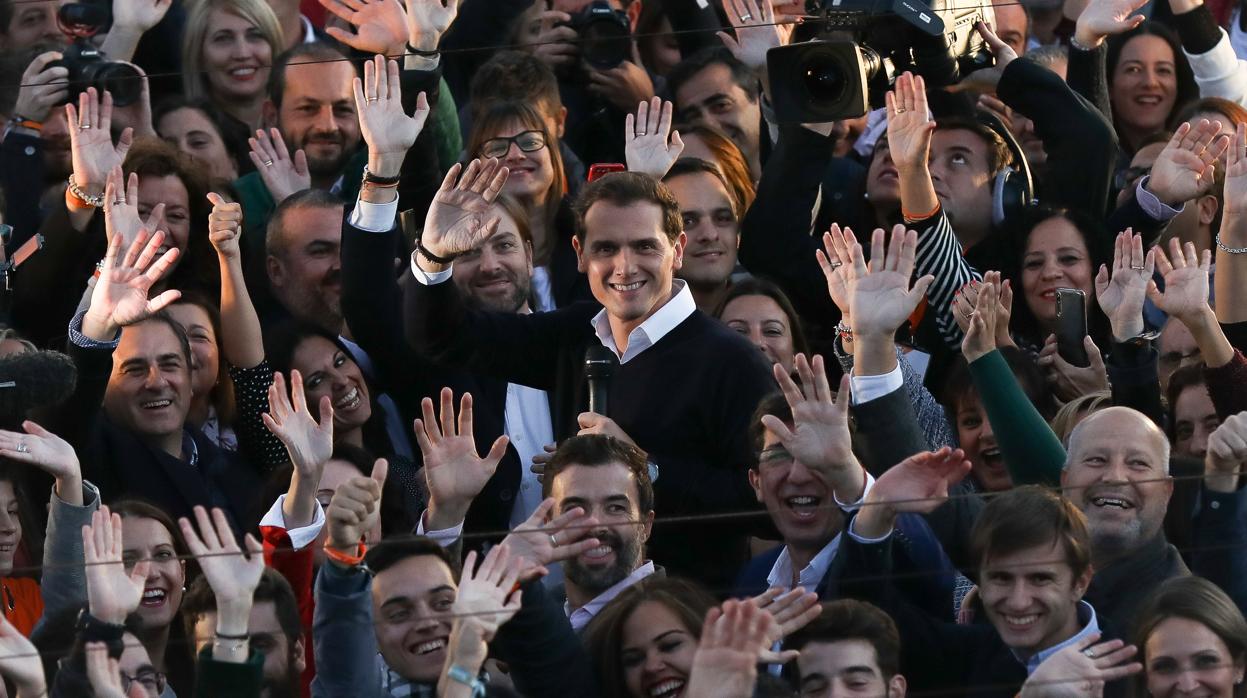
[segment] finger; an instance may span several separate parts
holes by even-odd
[[[417,431],[422,431],[426,433],[427,437],[431,444],[435,445],[440,441],[441,435],[433,408],[433,402],[431,398],[426,397],[421,400],[421,409],[422,419],[417,420],[418,424]]]
[[[453,391],[449,388],[443,388],[439,395],[440,423],[441,429],[444,436],[450,437],[455,435],[454,426],[454,414]]]
[[[221,548],[222,544],[215,528],[212,523],[210,515],[204,507],[200,506],[196,506],[193,510],[193,514],[197,524],[201,539],[210,550],[217,550]]]
[[[375,461],[370,475],[371,479],[379,485],[383,487],[388,474],[388,463],[386,459],[380,458]]]
[[[460,412],[458,422],[458,434],[463,435],[471,436],[473,433],[473,400],[470,392],[466,392],[461,396],[460,407]]]

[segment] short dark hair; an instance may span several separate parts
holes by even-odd
[[[984,140],[988,147],[987,157],[990,175],[994,176],[1005,168],[1014,164],[1014,154],[1002,136],[990,127],[974,119],[954,116],[937,119],[937,130],[961,130],[970,131]]]
[[[457,579],[459,569],[442,546],[427,536],[407,535],[383,539],[367,551],[364,562],[375,575],[407,559],[420,556],[430,556],[446,564]]]
[[[285,253],[286,235],[284,219],[288,212],[303,208],[331,208],[341,211],[345,205],[344,201],[337,195],[321,189],[309,188],[293,193],[277,205],[268,222],[265,236],[265,251],[268,256],[282,257]]]
[[[606,175],[586,185],[580,194],[574,206],[577,222],[576,236],[583,244],[585,240],[585,217],[592,206],[600,201],[605,201],[615,206],[624,207],[636,203],[650,203],[660,207],[662,219],[662,230],[670,242],[674,243],[683,231],[682,217],[678,201],[668,187],[649,175],[632,172],[618,172]]]
[[[269,567],[265,567],[258,585],[253,594],[253,603],[273,602],[279,624],[291,647],[303,636],[303,629],[297,600],[290,584],[282,574]],[[206,614],[218,610],[216,597],[206,577],[200,576],[191,583],[183,597],[180,611],[188,638],[194,638],[194,626],[199,619]]]
[[[637,487],[639,511],[643,514],[653,511],[654,503],[653,485],[650,478],[646,453],[631,444],[611,436],[598,434],[575,435],[562,442],[546,466],[543,478],[543,497],[549,497],[553,487],[553,480],[562,472],[572,466],[597,467],[621,463],[631,471]]]
[[[475,71],[469,86],[469,103],[471,111],[475,113],[489,104],[501,101],[515,101],[544,106],[557,110],[563,107],[556,76],[551,68],[534,55],[526,51],[504,50],[495,54]]]
[[[683,85],[691,80],[696,74],[713,65],[722,64],[729,69],[733,82],[743,90],[751,101],[757,102],[760,88],[758,81],[751,69],[733,55],[729,49],[720,45],[712,45],[699,50],[689,56],[673,67],[667,76],[668,93],[674,103],[675,96]]]
[[[1206,365],[1202,361],[1198,363],[1180,367],[1171,374],[1166,390],[1167,412],[1167,435],[1172,443],[1176,439],[1176,407],[1182,393],[1191,388],[1203,387],[1207,391]]]
[[[179,344],[179,348],[185,361],[185,366],[187,373],[191,371],[192,356],[188,338],[184,328],[166,310],[162,310],[129,327],[135,327],[146,324],[164,325],[172,331]]]
[[[744,216],[744,211],[739,209],[733,189],[722,170],[717,164],[700,158],[688,157],[680,157],[661,179],[664,183],[681,176],[703,174],[713,177],[720,183],[733,205],[733,213],[738,221]]]
[[[786,649],[799,650],[811,643],[830,643],[852,640],[862,640],[868,642],[874,647],[877,663],[884,679],[888,680],[899,673],[901,641],[897,627],[889,615],[874,605],[856,599],[841,599],[823,604],[820,615],[803,628],[790,636],[784,643]]]
[[[774,392],[763,397],[754,412],[749,424],[749,438],[754,450],[755,459],[760,456],[765,440],[766,430],[761,421],[763,416],[773,416],[786,424],[793,424],[793,417],[791,408],[786,398],[779,392]],[[759,463],[755,462],[752,467],[757,468]]]
[[[279,55],[271,67],[268,85],[268,96],[276,108],[281,107],[286,85],[286,71],[291,64],[314,63],[333,61],[348,61],[348,56],[331,44],[321,41],[308,43],[300,43]],[[351,63],[357,74],[359,70]]]
[[[1059,494],[1035,485],[1028,485],[1015,488],[993,497],[984,508],[975,523],[971,533],[971,558],[980,567],[990,559],[1037,547],[1057,544],[1064,553],[1064,560],[1071,568],[1076,579],[1090,568],[1090,538],[1085,517],[1068,499]]]

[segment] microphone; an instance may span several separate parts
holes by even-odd
[[[15,354],[0,358],[0,425],[14,427],[33,410],[59,404],[69,398],[75,388],[77,375],[76,366],[67,355],[51,351],[40,351]]]
[[[585,376],[587,380],[589,389],[589,411],[603,415],[607,415],[608,397],[608,386],[618,364],[618,360],[614,352],[600,344],[595,344],[586,349],[585,360]]]

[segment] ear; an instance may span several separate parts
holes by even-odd
[[[756,500],[760,503],[764,503],[760,472],[755,468],[749,468],[747,471],[748,479],[750,486],[754,489]]]
[[[1220,207],[1218,199],[1213,195],[1209,194],[1201,197],[1197,200],[1196,204],[1198,208],[1199,222],[1202,225],[1211,225]]]
[[[897,674],[888,680],[888,691],[886,695],[890,698],[905,698],[907,687],[907,681],[901,674]]]
[[[557,136],[561,139],[564,137],[566,120],[568,113],[568,109],[565,107],[561,107],[559,113],[558,120]]]
[[[682,268],[683,257],[683,253],[687,243],[687,236],[685,232],[681,231],[678,236],[673,245],[674,260],[673,261],[673,269],[678,270]]]
[[[573,236],[571,242],[577,257],[577,270],[583,274],[588,272],[587,263],[584,256],[585,252],[582,246],[581,240],[579,236]]]
[[[1094,574],[1094,568],[1089,565],[1085,571],[1074,580],[1074,592],[1077,600],[1081,600],[1089,587],[1091,581]]]
[[[650,538],[652,531],[652,526],[655,519],[655,512],[651,510],[642,516],[642,521],[643,525],[642,530],[642,541],[647,543]]]
[[[269,254],[266,258],[266,269],[270,284],[274,288],[278,288],[282,286],[284,282],[284,266],[278,258]]]
[[[532,242],[524,242],[525,252],[525,259],[527,274],[531,277],[534,271],[533,256],[534,255]]]
[[[306,654],[303,637],[301,635],[294,643],[291,650],[292,655],[291,659],[294,667],[299,675],[302,675],[306,669]]]
[[[635,33],[641,12],[643,8],[643,4],[642,0],[633,0],[628,6],[625,11],[628,18],[630,27],[633,33]]]
[[[271,128],[275,127],[279,128],[279,113],[276,105],[272,100],[266,98],[262,106],[262,120],[265,128]],[[254,132],[250,135],[254,136]]]

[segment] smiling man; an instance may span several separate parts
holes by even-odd
[[[687,283],[673,277],[683,265],[686,244],[679,204],[665,185],[638,173],[614,173],[587,185],[575,207],[580,225],[572,246],[599,305],[582,303],[548,313],[527,316],[473,311],[450,279],[453,260],[495,234],[489,210],[507,175],[497,161],[474,161],[463,173],[451,172],[428,213],[419,250],[413,255],[412,272],[418,283],[407,284],[405,303],[407,340],[434,360],[549,391],[555,436],[561,439],[576,433],[602,433],[634,444],[649,454],[654,480],[656,514],[731,512],[756,506],[745,475],[753,459],[747,433],[752,407],[775,387],[763,358],[748,341],[698,310]],[[722,587],[746,557],[748,525],[738,521],[673,528],[657,532],[649,544],[652,557],[670,570]],[[583,377],[586,348],[596,344],[609,348],[620,362],[609,385],[610,400],[605,415],[585,411],[587,392]]]
[[[736,267],[739,243],[740,223],[726,179],[717,165],[701,159],[681,157],[662,179],[679,202],[684,231],[687,238],[683,266],[677,276],[688,283],[698,309],[713,314],[731,287],[731,277]]]

